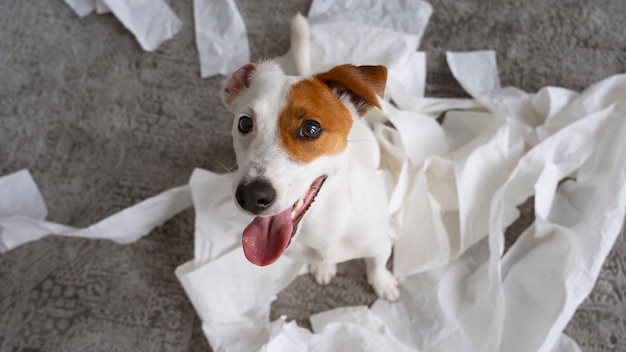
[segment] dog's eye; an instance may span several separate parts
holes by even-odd
[[[306,120],[300,127],[298,133],[298,137],[306,139],[317,139],[321,134],[323,130],[321,126],[317,121],[311,120]]]
[[[242,115],[239,119],[238,125],[238,129],[241,133],[246,134],[252,131],[254,125],[252,120],[249,116],[245,115]]]

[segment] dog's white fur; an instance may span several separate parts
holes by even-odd
[[[261,62],[249,76],[249,86],[234,94],[224,93],[224,100],[235,116],[232,133],[238,166],[235,188],[242,182],[261,176],[270,181],[276,190],[276,200],[258,216],[274,215],[290,207],[305,194],[315,179],[322,175],[328,176],[315,200],[302,219],[288,249],[285,254],[294,259],[309,264],[310,271],[319,284],[328,284],[336,272],[336,263],[356,258],[365,258],[368,281],[379,296],[394,302],[399,298],[398,283],[386,267],[392,246],[389,224],[388,205],[386,194],[375,175],[375,171],[379,164],[380,153],[378,145],[371,131],[359,117],[352,102],[344,97],[342,102],[351,112],[354,120],[346,149],[338,155],[322,156],[306,164],[291,161],[287,152],[278,140],[278,117],[287,100],[290,87],[304,77],[286,76],[274,62]],[[292,23],[292,51],[299,72],[307,77],[311,72],[308,60],[308,26],[305,19],[298,15]],[[242,115],[249,115],[253,120],[256,132],[248,134],[238,132],[238,117]]]

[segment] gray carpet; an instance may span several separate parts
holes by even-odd
[[[185,183],[195,166],[221,172],[235,163],[229,134],[231,118],[217,98],[222,77],[200,80],[194,40],[191,0],[169,2],[184,24],[181,32],[153,53],[144,53],[130,33],[111,15],[91,15],[80,21],[61,0],[2,0],[0,10],[0,176],[26,167],[32,172],[49,206],[49,220],[82,227],[171,187]],[[201,332],[200,322],[173,273],[176,266],[193,257],[193,212],[189,209],[136,243],[124,245],[103,241],[48,237],[0,256],[0,351],[206,351],[211,349]],[[428,96],[459,96],[464,94],[448,72],[443,57],[444,50],[496,49],[502,83],[533,91],[546,85],[558,85],[579,90],[607,76],[626,71],[626,2],[615,0],[547,0],[543,1],[457,0],[432,0],[434,11],[420,49],[428,51]],[[586,351],[626,351],[626,240],[622,234],[604,266],[594,291],[579,309],[566,330]],[[327,288],[318,287],[308,275],[299,278],[272,304],[272,316],[287,315],[306,327],[309,314],[340,306],[372,303],[375,297],[366,282],[361,261],[341,265],[338,277]],[[248,29],[253,60],[282,54],[288,49],[288,24],[294,13],[308,11],[310,0],[282,1],[237,0]],[[514,237],[529,220],[527,215],[508,231]],[[523,206],[525,214],[532,212],[528,205]]]

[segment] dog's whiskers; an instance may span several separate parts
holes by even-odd
[[[223,171],[230,173],[236,170],[238,166],[236,160],[231,167],[228,167],[224,164],[218,160],[215,159],[211,161],[215,163],[219,166],[223,168]]]

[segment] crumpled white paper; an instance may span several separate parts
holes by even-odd
[[[109,13],[112,11],[111,10],[108,6],[104,1],[105,0],[96,0],[95,3],[95,9],[97,14],[104,14]]]
[[[249,46],[245,24],[234,0],[194,0],[193,4],[196,45],[198,51],[201,76],[203,78],[219,74],[229,74],[250,61]],[[182,28],[182,23],[163,0],[63,0],[81,19],[94,11],[99,14],[103,14],[112,12],[135,37],[143,49],[147,51],[153,51],[162,43],[175,35]]]
[[[83,18],[95,10],[98,14],[102,14],[112,12],[115,16],[135,37],[141,46],[146,51],[153,51],[163,42],[174,36],[182,27],[182,23],[170,8],[167,3],[162,0],[64,0],[80,18]]]
[[[626,207],[626,150],[622,136],[626,131],[626,105],[621,98],[626,92],[626,75],[612,77],[594,85],[581,94],[558,88],[546,88],[533,95],[510,88],[501,90],[492,78],[489,88],[469,71],[487,79],[497,74],[493,52],[448,53],[451,72],[464,72],[456,77],[483,108],[449,112],[439,130],[431,128],[432,138],[454,141],[455,148],[443,149],[413,163],[402,141],[415,137],[408,118],[402,121],[407,128],[389,129],[375,115],[372,128],[380,133],[384,159],[401,171],[394,175],[394,168],[380,170],[397,181],[392,191],[392,217],[397,225],[398,239],[395,247],[394,270],[400,277],[402,297],[397,304],[378,300],[370,310],[364,307],[343,308],[311,316],[313,333],[283,319],[269,323],[269,302],[305,267],[285,257],[270,267],[258,268],[246,261],[240,250],[240,232],[251,219],[238,216],[230,190],[230,177],[196,169],[190,183],[197,215],[195,258],[175,271],[203,321],[203,330],[215,350],[241,351],[342,350],[376,351],[383,350],[430,351],[565,351],[578,350],[575,342],[561,333],[576,309],[592,288],[601,266],[621,229]],[[536,220],[503,257],[504,229],[518,217],[516,206],[534,194]],[[445,110],[446,98],[425,109],[433,113],[435,105]],[[416,112],[414,126],[421,126],[425,113]],[[449,106],[455,108],[467,102],[449,100]],[[526,137],[533,135],[535,145],[526,143]],[[461,128],[475,122],[482,128]]]
[[[231,73],[250,61],[249,47],[246,28],[242,17],[238,10],[234,0],[219,1],[211,0],[194,0],[194,16],[196,40],[196,44],[199,55],[201,72],[201,77],[205,78],[213,75]]]
[[[473,97],[484,105],[487,111],[455,111],[447,114],[442,129],[458,146],[443,156],[433,156],[415,168],[397,187],[406,187],[404,210],[408,213],[399,222],[412,221],[413,227],[406,226],[399,236],[395,249],[394,265],[407,273],[401,284],[405,293],[398,304],[378,302],[413,332],[413,346],[420,350],[515,351],[549,350],[557,345],[572,348],[573,342],[561,336],[561,332],[577,307],[591,290],[602,263],[620,231],[626,204],[625,180],[626,172],[626,149],[618,136],[625,132],[626,107],[619,97],[626,93],[626,76],[615,76],[594,85],[580,95],[563,89],[545,88],[533,96],[512,88],[489,90],[497,87],[493,52],[474,53],[449,53],[448,58],[452,72]],[[517,206],[534,193],[536,220],[502,259],[504,229],[518,217]],[[476,123],[483,128],[460,128]],[[537,144],[524,143],[529,135]],[[567,176],[576,178],[559,184]],[[434,251],[422,249],[430,245]],[[485,81],[493,82],[486,89]]]
[[[344,25],[327,37],[350,36],[355,42],[341,60],[329,54],[313,59],[319,69],[370,55],[369,63],[388,63],[390,70],[388,96],[396,105],[385,103],[385,113],[375,112],[367,117],[380,142],[384,160],[379,174],[390,191],[390,215],[397,237],[393,270],[401,279],[402,298],[397,304],[378,300],[370,310],[360,307],[338,309],[311,317],[313,333],[280,319],[269,323],[269,302],[260,305],[256,298],[271,299],[304,267],[286,258],[260,272],[242,258],[238,236],[250,219],[225,219],[224,214],[236,214],[229,190],[230,176],[197,171],[192,178],[192,193],[211,194],[213,199],[195,198],[205,203],[202,219],[221,219],[213,223],[196,224],[196,258],[177,269],[177,274],[204,322],[203,329],[214,349],[234,351],[259,350],[397,350],[428,351],[445,350],[486,351],[577,350],[576,343],[561,333],[577,307],[591,290],[600,267],[622,226],[625,205],[626,150],[617,136],[624,134],[626,107],[618,98],[626,94],[626,76],[616,76],[594,85],[581,95],[565,89],[549,87],[531,95],[513,88],[500,88],[494,52],[447,53],[452,73],[474,99],[421,99],[399,80],[407,66],[393,64],[388,56],[407,63],[414,53],[405,45],[397,45],[397,51],[384,51],[363,38],[371,38],[371,28],[346,35]],[[519,216],[516,206],[534,194],[537,220],[521,237],[503,258],[504,229]],[[322,49],[323,54],[341,52],[345,42],[320,40],[331,49]],[[228,223],[230,234],[221,230],[214,236],[208,236],[210,229]],[[435,120],[440,114],[451,109],[440,126]],[[413,62],[412,72],[424,70],[424,65]],[[595,189],[602,189],[592,203],[588,201]],[[280,61],[289,68],[288,58],[282,57]],[[603,138],[608,132],[616,137]]]
[[[84,18],[96,9],[96,4],[95,0],[63,0],[80,18]]]
[[[311,316],[312,332],[283,318],[269,322],[269,302],[306,267],[284,256],[272,266],[259,268],[246,261],[240,248],[240,232],[251,218],[236,211],[230,190],[231,176],[196,169],[188,185],[154,198],[159,211],[146,215],[138,206],[129,208],[119,219],[130,218],[135,223],[157,224],[189,204],[191,194],[196,211],[195,258],[179,267],[175,272],[202,320],[204,332],[215,351],[247,351],[342,350],[375,351],[576,351],[578,345],[561,331],[592,288],[602,264],[622,227],[626,205],[626,102],[626,75],[611,76],[580,93],[548,86],[535,94],[500,87],[494,52],[447,53],[450,70],[473,99],[442,99],[422,98],[425,64],[414,51],[419,41],[420,30],[399,33],[407,27],[391,27],[399,39],[391,39],[389,26],[378,30],[370,16],[377,12],[364,11],[365,28],[351,25],[347,32],[345,22],[360,21],[340,12],[351,3],[315,2],[312,7],[312,37],[319,34],[316,22],[338,32],[321,34],[317,38],[351,38],[337,41],[339,47],[349,44],[349,52],[336,56],[330,42],[315,38],[311,52],[318,69],[368,56],[368,64],[389,64],[389,81],[384,112],[375,111],[366,117],[380,143],[383,158],[379,174],[390,194],[390,218],[397,238],[393,268],[401,283],[401,300],[394,304],[379,299],[372,307],[346,307]],[[37,226],[11,227],[11,221],[23,214],[0,202],[0,239],[8,249],[24,242],[19,236],[37,233],[46,213],[39,194],[27,189],[35,183],[22,174],[24,188],[36,205],[20,205]],[[516,206],[534,194],[536,220],[503,256],[504,229],[519,216]],[[382,51],[375,41],[362,39],[372,35],[393,40]],[[104,238],[97,223],[86,236]],[[22,186],[2,186],[7,177],[0,179],[0,192]],[[425,12],[414,18],[428,18],[430,7],[419,5]],[[141,231],[134,231],[123,241],[135,240]],[[118,220],[108,220],[106,228],[113,229]],[[441,125],[434,120],[446,111]],[[332,25],[335,20],[345,25]]]
[[[328,68],[330,64],[337,62],[349,62],[355,65],[377,63],[388,67],[391,81],[396,82],[409,94],[416,96],[423,96],[425,80],[423,66],[426,62],[424,53],[416,51],[432,12],[432,6],[423,0],[395,0],[383,1],[373,0],[365,1],[345,0],[341,1],[327,0],[317,0],[312,3],[309,15],[311,38],[311,61],[314,65],[313,70],[318,72]]]
[[[130,243],[148,234],[156,227],[191,205],[190,187],[186,185],[171,189],[112,215],[86,228],[79,229],[51,222],[45,220],[48,210],[39,190],[30,173],[26,169],[0,177],[0,254],[27,243],[53,234],[65,236],[112,240],[121,243]]]
[[[378,64],[386,66],[389,70],[388,90],[401,91],[412,96],[423,96],[425,81],[425,53],[416,51],[432,12],[432,6],[423,0],[390,0],[386,1],[372,0],[367,1],[349,0],[314,0],[308,15],[311,39],[310,47],[311,63],[313,72],[322,72],[339,62],[344,63],[349,62],[356,65]],[[289,54],[277,59],[288,74],[295,74],[295,67]]]
[[[130,32],[131,31],[141,46],[146,51],[153,51],[163,42],[172,37],[181,29],[182,23],[166,3],[162,0],[103,0],[104,3]]]

